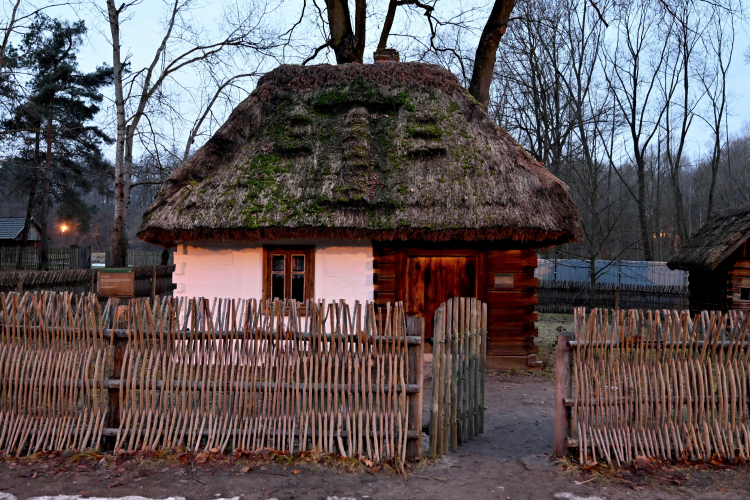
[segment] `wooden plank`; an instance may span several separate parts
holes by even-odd
[[[567,344],[568,336],[558,334],[555,368],[555,417],[553,447],[553,456],[560,458],[567,456],[568,450],[566,445],[566,441],[570,435],[571,420],[570,419],[570,412],[566,406],[565,400],[570,394],[571,374],[572,350]]]
[[[407,440],[407,458],[411,460],[418,460],[421,458],[423,445],[422,434],[422,412],[424,385],[424,318],[417,316],[407,317],[407,335],[420,337],[421,341],[419,345],[409,347],[408,354],[408,384],[418,384],[420,389],[418,393],[409,396],[408,409],[408,429],[409,433],[417,433],[418,438]]]
[[[116,270],[113,269],[109,270],[98,270],[98,295],[105,297],[133,297],[135,293],[135,275],[133,271],[129,269]]]
[[[389,292],[381,292],[377,289],[375,292],[375,302],[379,304],[384,304],[387,302],[396,303],[396,297],[395,293]]]
[[[396,257],[392,250],[382,250],[374,255],[374,268],[379,270],[382,266],[391,265],[395,265]]]
[[[533,272],[526,273],[511,273],[514,278],[514,284],[513,289],[519,291],[525,291],[529,289],[534,289],[538,287],[539,283],[538,279],[533,277]],[[505,273],[488,273],[488,276],[486,286],[488,290],[508,290],[506,288],[495,287],[495,276],[498,274],[507,274]]]
[[[529,307],[514,309],[490,309],[490,321],[497,323],[508,321],[530,321],[534,322],[538,321],[538,313],[534,310],[533,306],[527,306]]]
[[[376,289],[378,292],[387,293],[396,293],[396,281],[393,279],[382,279],[377,275]]]
[[[487,294],[487,303],[490,310],[495,309],[518,309],[539,304],[539,299],[536,293],[529,291],[504,291],[490,290]]]
[[[488,350],[486,358],[486,369],[493,370],[507,370],[513,368],[524,370],[528,369],[527,360],[527,355],[493,355]]]
[[[537,345],[532,348],[528,347],[525,343],[517,342],[507,342],[509,343],[497,344],[488,343],[487,348],[487,356],[527,356],[530,354],[534,354],[538,353],[538,349]]]
[[[442,455],[442,435],[443,417],[442,412],[443,408],[442,403],[444,384],[443,385],[444,355],[445,307],[440,307],[436,312],[434,320],[435,328],[435,332],[433,350],[433,380],[430,427],[430,437],[429,450],[430,456],[434,458]]]
[[[496,343],[505,339],[526,339],[529,337],[538,337],[538,329],[529,325],[493,325],[490,323],[488,330],[488,343]]]

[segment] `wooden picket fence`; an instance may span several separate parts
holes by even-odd
[[[665,285],[643,285],[607,283],[597,283],[595,290],[595,298],[594,303],[598,308],[635,309],[687,309],[689,305],[689,292],[687,286]],[[537,312],[562,313],[570,313],[577,307],[588,306],[590,302],[591,282],[539,280],[537,291],[538,299]]]
[[[63,292],[70,292],[76,294],[84,294],[97,290],[98,269],[72,269],[60,271],[6,271],[0,272],[0,292],[48,291]],[[172,281],[172,275],[175,269],[174,265],[158,266],[141,266],[131,268],[134,274],[135,281],[134,292],[136,297],[144,297],[158,295],[171,294],[175,287]]]
[[[487,305],[473,298],[452,298],[441,304],[435,313],[433,344],[433,363],[432,367],[433,381],[431,409],[429,452],[432,457],[442,456],[447,450],[454,450],[461,444],[484,432],[484,401],[487,331]]]
[[[113,439],[115,451],[180,448],[195,451],[257,450],[270,448],[291,453],[315,448],[330,453],[379,460],[389,458],[403,462],[409,456],[418,457],[421,450],[421,378],[416,378],[416,360],[421,358],[424,331],[417,321],[417,335],[407,335],[407,320],[401,303],[376,311],[374,304],[309,302],[303,305],[295,302],[215,299],[133,299],[123,304],[112,298],[102,309],[94,296],[44,292],[39,294],[0,294],[0,451],[17,455],[43,450],[102,449],[104,437]]]
[[[575,311],[573,336],[562,334],[557,338],[556,383],[555,456],[565,456],[571,449],[583,465],[601,462],[620,465],[629,464],[638,456],[672,460],[750,459],[750,435],[748,421],[750,376],[748,319],[750,314],[732,310],[728,313],[704,312],[692,318],[687,311],[591,310],[580,308]]]
[[[75,269],[89,269],[91,266],[91,247],[50,247],[48,250],[48,270],[57,271]],[[18,258],[19,253],[22,253],[21,258],[21,270],[38,270],[40,263],[41,251],[41,247],[15,247],[0,247],[0,270],[17,270]]]

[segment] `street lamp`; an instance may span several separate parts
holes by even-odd
[[[68,229],[68,227],[66,224],[62,224],[60,227],[60,229],[62,233],[62,241],[64,247],[65,245],[65,233]]]

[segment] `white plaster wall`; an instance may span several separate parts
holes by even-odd
[[[206,241],[178,245],[174,258],[176,269],[172,280],[177,286],[174,295],[187,297],[262,298],[262,247],[265,242],[243,243],[230,244]],[[328,301],[342,299],[353,305],[355,299],[363,303],[374,298],[372,243],[368,240],[278,240],[266,243],[276,245],[315,245],[315,298]]]
[[[213,298],[260,298],[262,294],[262,246],[248,246],[242,247],[206,242],[178,246],[174,256],[175,270],[173,274],[173,281],[176,285],[174,296],[200,297]]]
[[[369,240],[360,242],[344,240],[345,241],[323,241],[316,244],[315,261],[315,291],[316,299],[323,299],[327,301],[345,299],[347,303],[353,306],[355,299],[363,303],[374,300],[373,269],[373,258],[372,245]]]

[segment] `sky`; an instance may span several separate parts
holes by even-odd
[[[160,19],[164,11],[164,0],[144,0],[132,10],[131,18],[122,26],[123,50],[130,53],[133,68],[141,67],[148,64],[161,37]],[[105,62],[111,64],[111,46],[109,42],[109,27],[96,6],[104,6],[104,0],[82,0],[78,6],[58,8],[51,12],[58,17],[71,19],[79,17],[85,20],[89,30],[89,38],[79,57],[82,70],[91,70]],[[750,36],[747,26],[740,25],[736,34],[736,43],[734,59],[730,72],[728,88],[733,100],[728,125],[730,135],[736,135],[744,129],[750,129],[750,65],[745,60],[744,54],[750,49]],[[271,4],[273,9],[269,15],[272,22],[285,29],[297,20],[303,0],[282,0]],[[219,0],[197,0],[193,14],[209,32],[216,30],[218,21],[221,16],[223,2]],[[711,139],[707,127],[698,121],[693,127],[688,152],[695,157],[708,151]],[[368,34],[366,57],[371,55],[377,41],[379,29],[372,29]],[[184,79],[187,86],[198,84],[197,79],[185,74]],[[311,32],[308,36],[311,46],[319,35]],[[196,116],[195,110],[185,109],[184,116]],[[246,82],[247,92],[251,92],[255,82]],[[378,19],[371,19],[367,21],[371,26],[377,23]],[[111,118],[102,115],[101,120],[112,122]],[[242,2],[254,0],[226,0],[230,2]],[[8,0],[2,0],[7,13]],[[409,29],[420,29],[420,25],[416,24]],[[229,110],[221,110],[222,115],[227,115]]]

